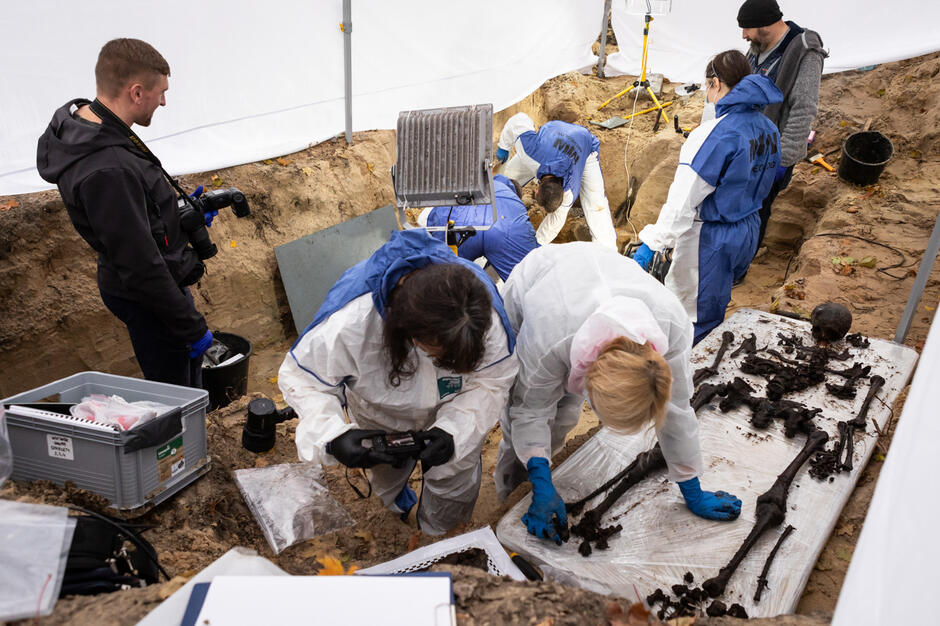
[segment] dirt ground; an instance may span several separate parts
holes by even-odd
[[[192,575],[234,546],[248,546],[294,575],[318,571],[317,558],[333,555],[349,566],[367,567],[433,541],[417,533],[413,514],[406,524],[380,506],[377,498],[359,499],[336,467],[325,472],[330,491],[358,522],[355,526],[299,544],[273,555],[233,482],[232,470],[296,461],[292,421],[279,425],[276,448],[259,456],[240,447],[241,430],[248,398],[265,395],[283,403],[276,386],[277,367],[296,335],[272,248],[394,201],[389,171],[394,159],[393,131],[356,132],[351,146],[338,138],[281,158],[182,177],[185,188],[204,184],[240,187],[252,205],[252,215],[237,221],[229,212],[216,219],[210,233],[221,250],[193,295],[213,328],[243,335],[254,342],[248,396],[207,416],[210,473],[137,520],[155,527],[146,533],[174,581],[108,596],[63,598],[43,624],[134,623]],[[777,199],[766,240],[768,250],[757,257],[744,282],[734,289],[729,313],[739,307],[807,312],[826,299],[844,303],[854,314],[853,332],[892,339],[936,216],[940,162],[937,138],[940,55],[934,55],[823,77],[813,151],[829,153],[827,160],[838,168],[842,140],[868,124],[894,141],[895,155],[876,186],[858,188],[807,162],[796,165],[793,182]],[[103,308],[96,289],[94,255],[72,228],[56,191],[0,199],[0,372],[0,398],[79,371],[92,370],[140,376],[125,329]],[[683,138],[665,124],[654,134],[652,114],[612,131],[588,125],[601,142],[600,158],[621,244],[655,216],[671,181]],[[558,585],[509,583],[454,565],[460,622],[470,624],[522,623],[531,624],[618,623],[606,597]],[[882,464],[870,462],[818,561],[794,617],[759,621],[777,624],[820,624],[831,615]],[[527,98],[495,116],[495,132],[511,114],[526,110],[538,124],[554,118],[584,124],[632,111],[632,94],[597,112],[597,106],[632,80],[568,74],[553,78]],[[484,445],[484,481],[470,528],[494,524],[527,488],[520,488],[503,507],[496,500],[491,475],[500,434],[496,428]],[[76,503],[103,511],[101,500],[47,484],[7,484],[0,491],[1,498],[56,504]],[[934,268],[905,344],[921,349],[940,295],[940,268]],[[674,103],[666,110],[688,127],[700,118],[702,95],[677,100],[667,81],[663,98]],[[569,454],[592,433],[597,421],[588,412],[563,453]],[[571,218],[559,241],[585,237],[584,220]],[[537,226],[543,214],[534,206],[529,213]],[[699,617],[695,624],[726,622]],[[628,220],[625,216],[628,195],[633,199]],[[874,268],[859,262],[873,256]],[[531,188],[523,196],[532,208]]]

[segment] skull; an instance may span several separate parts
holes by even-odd
[[[824,342],[832,343],[844,337],[851,327],[852,321],[851,312],[844,305],[828,302],[816,306],[811,314],[812,336],[817,343]]]

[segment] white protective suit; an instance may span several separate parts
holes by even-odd
[[[576,198],[580,197],[582,210],[593,240],[616,250],[617,236],[613,224],[597,151],[596,149],[585,156],[583,171],[579,177],[579,188],[575,194],[569,188],[565,189],[561,205],[554,212],[548,212],[536,231],[537,242],[541,245],[546,245],[554,240],[565,225],[568,214]],[[526,153],[521,136],[526,133],[536,133],[534,123],[526,113],[517,113],[508,120],[501,131],[498,147],[508,151],[515,147],[515,153],[498,172],[524,185],[536,177],[542,164],[532,155]],[[544,146],[540,151],[547,156],[552,150]],[[589,131],[578,126],[584,134]]]
[[[504,305],[517,338],[516,351],[520,369],[512,390],[509,410],[501,418],[503,433],[495,475],[498,495],[503,498],[528,477],[524,466],[532,456],[549,458],[564,445],[565,436],[577,423],[584,400],[583,374],[602,346],[621,334],[637,342],[648,343],[666,359],[673,377],[665,424],[656,432],[668,467],[670,479],[679,482],[695,477],[703,471],[696,416],[689,403],[693,391],[691,365],[692,326],[679,300],[633,261],[593,242],[579,242],[541,247],[531,252],[513,271],[503,290]]]
[[[507,336],[498,314],[494,311],[480,368],[466,375],[436,368],[431,358],[417,349],[417,370],[413,377],[401,381],[400,387],[390,387],[387,377],[390,367],[383,350],[383,321],[373,304],[371,293],[357,297],[307,332],[285,358],[278,372],[278,383],[287,403],[295,409],[300,419],[295,436],[300,459],[330,465],[338,461],[325,451],[325,444],[351,428],[397,431],[440,428],[454,437],[455,453],[449,462],[432,468],[425,474],[417,518],[422,531],[436,536],[469,519],[478,494],[481,476],[481,448],[485,437],[503,410],[518,366],[514,355],[509,352]],[[400,469],[381,464],[371,469],[371,485],[388,508],[396,510],[394,501],[414,469],[414,463]],[[344,404],[350,421],[344,420]]]

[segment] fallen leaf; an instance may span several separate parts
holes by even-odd
[[[301,169],[302,173],[306,176],[311,176],[314,172],[315,171],[311,168],[306,166]]]
[[[263,163],[267,165],[272,165],[274,164],[274,160],[272,159],[266,159],[262,161],[264,162]]]
[[[866,256],[861,259],[858,263],[860,266],[868,268],[874,268],[877,263],[877,259],[872,256]]]
[[[330,576],[340,575],[338,576],[353,574],[359,567],[353,566],[346,570],[340,560],[330,555],[326,555],[315,560],[322,565],[322,569],[318,570],[317,575]]]
[[[928,305],[925,304],[924,307],[928,312],[932,312],[936,310],[936,307],[935,307]]]
[[[286,166],[292,162],[288,159],[283,157],[278,157],[275,159],[278,164],[282,166]]]
[[[886,92],[887,91],[883,88],[876,90],[876,94],[880,97],[883,96]]]
[[[236,248],[237,246],[237,244],[235,240],[232,240],[230,244],[231,249],[232,248]]]
[[[846,264],[836,268],[836,273],[845,276],[851,275],[854,271],[854,267],[850,265]]]
[[[885,460],[885,456],[881,453],[877,453],[874,455],[874,459],[879,462],[881,462]]]
[[[853,214],[858,212],[858,208],[854,206],[850,206],[845,209],[847,213],[853,213]]]
[[[846,127],[850,125],[850,122],[846,120],[841,120],[839,123],[840,127]]]
[[[374,163],[367,163],[367,168],[370,173],[374,173]]]
[[[365,542],[369,543],[373,541],[374,537],[371,531],[365,530],[361,530],[354,533],[354,536],[360,539]]]
[[[276,384],[278,380],[278,378],[279,377],[276,376],[268,378],[269,383],[274,384]]]
[[[843,536],[850,536],[855,533],[857,528],[855,524],[847,523],[840,526],[836,529],[836,535]]]
[[[222,178],[218,175],[213,175],[210,179],[210,183],[213,187],[217,188],[222,186],[223,182]]]
[[[19,204],[15,199],[10,198],[0,203],[0,211],[6,211],[17,207]]]
[[[837,548],[835,551],[835,556],[841,560],[847,562],[851,560],[852,555],[852,551],[848,549],[844,548]]]

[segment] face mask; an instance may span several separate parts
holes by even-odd
[[[711,86],[711,79],[706,79],[704,91],[705,99],[705,104],[702,113],[701,123],[703,123],[715,119],[716,115],[714,103],[710,102],[708,94]]]

